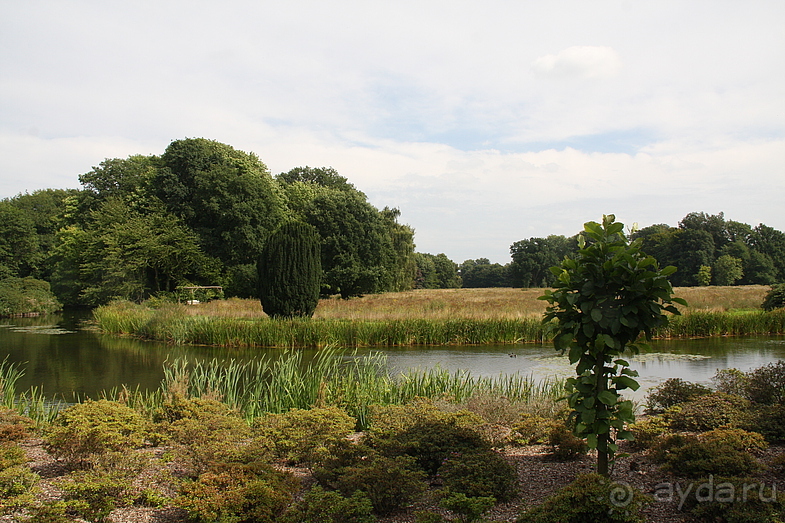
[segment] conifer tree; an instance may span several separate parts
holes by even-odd
[[[259,274],[260,288],[260,299],[264,311],[271,317],[312,317],[318,302],[321,280],[320,241],[315,228],[302,222],[292,221],[284,224],[271,235],[262,252],[257,266]]]

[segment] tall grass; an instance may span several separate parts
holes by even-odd
[[[0,364],[0,407],[12,410],[18,413],[29,417],[37,422],[51,422],[63,404],[55,400],[46,398],[41,389],[33,387],[26,391],[21,393],[17,391],[17,382],[25,373],[17,364],[8,362],[8,356]]]
[[[248,363],[214,361],[189,364],[186,360],[178,359],[166,365],[164,378],[159,389],[151,392],[114,390],[104,396],[121,400],[143,411],[152,412],[174,393],[187,397],[211,397],[219,399],[242,412],[248,421],[269,412],[278,413],[294,408],[307,409],[316,406],[336,405],[358,419],[359,428],[367,427],[369,405],[405,404],[415,398],[445,398],[459,402],[480,394],[503,396],[512,401],[529,402],[552,402],[562,389],[556,379],[536,382],[533,378],[517,374],[494,377],[476,377],[465,371],[450,372],[443,369],[411,370],[395,377],[389,373],[385,356],[379,353],[359,357],[355,354],[328,347],[319,351],[311,361],[303,362],[302,351],[290,351],[274,360],[267,357]]]

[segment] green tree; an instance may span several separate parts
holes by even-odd
[[[554,278],[549,268],[558,264],[566,256],[575,252],[577,245],[575,238],[569,238],[559,235],[551,235],[546,238],[534,238],[518,241],[511,245],[510,249],[512,260],[509,267],[510,277],[512,285],[528,288],[533,287],[549,287],[554,283]]]
[[[474,260],[466,260],[460,266],[460,275],[463,288],[479,288],[508,287],[510,284],[508,273],[508,266],[503,266],[497,263],[492,263],[486,258],[481,258]]]
[[[264,164],[256,155],[239,151],[228,145],[201,138],[172,141],[161,157],[161,165],[151,178],[151,190],[165,205],[167,210],[180,218],[198,236],[200,245],[206,254],[219,259],[226,266],[255,263],[267,237],[287,215],[284,195]]]
[[[34,223],[28,214],[15,206],[7,200],[2,200],[0,204],[0,279],[10,277],[23,277],[33,275],[42,258]]]
[[[416,253],[417,272],[415,282],[415,288],[422,288],[434,289],[443,288],[457,288],[461,287],[461,279],[458,273],[458,266],[443,253],[436,255],[428,253]]]
[[[719,257],[715,262],[712,270],[715,284],[721,286],[728,286],[732,285],[743,276],[742,261],[739,259],[726,254]]]
[[[772,262],[775,270],[775,281],[781,282],[785,281],[785,233],[763,224],[754,227],[752,237],[750,241],[753,247],[759,252],[768,256]]]
[[[548,291],[540,298],[549,302],[543,322],[552,326],[556,349],[568,353],[570,362],[576,366],[576,376],[567,380],[568,398],[575,435],[587,439],[588,446],[598,450],[598,473],[608,476],[608,463],[617,450],[616,440],[633,438],[626,425],[634,420],[632,401],[621,399],[621,392],[627,389],[637,390],[639,384],[633,379],[637,374],[621,356],[626,352],[636,354],[642,344],[637,340],[642,333],[649,340],[654,329],[667,323],[665,312],[679,314],[672,302],[687,304],[674,296],[668,276],[676,271],[675,267],[659,269],[656,259],[641,252],[641,240],[628,243],[622,223],[616,222],[613,215],[603,216],[603,223],[587,222],[579,239],[579,250],[574,258],[566,258],[561,265],[552,269],[557,279],[554,291]]]
[[[315,228],[305,223],[293,221],[285,224],[272,234],[263,251],[258,264],[260,287],[260,298],[263,309],[270,317],[312,316],[318,303],[321,277],[320,242]]]

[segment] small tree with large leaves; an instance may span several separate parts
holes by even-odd
[[[640,387],[634,378],[638,375],[621,356],[625,353],[636,354],[645,343],[639,341],[640,336],[649,341],[654,329],[668,323],[666,312],[680,314],[674,303],[686,305],[684,300],[673,297],[673,289],[667,277],[677,270],[674,266],[659,269],[656,259],[641,252],[639,240],[628,242],[622,223],[616,222],[614,215],[603,215],[603,223],[587,222],[579,239],[579,250],[574,257],[566,257],[560,266],[551,269],[557,280],[554,288],[539,298],[549,302],[543,321],[552,327],[556,350],[569,353],[570,364],[575,364],[577,376],[567,379],[568,402],[572,410],[570,418],[575,435],[586,439],[589,447],[598,451],[597,469],[600,474],[609,476],[609,464],[618,448],[616,441],[620,439],[632,440],[632,435],[625,427],[634,420],[632,402],[621,398],[622,391]]]
[[[292,221],[284,224],[271,235],[266,244],[257,265],[260,282],[260,300],[264,311],[271,317],[293,317],[297,316],[308,317],[312,316],[318,303],[321,280],[321,254],[319,237],[314,227],[304,223]]]

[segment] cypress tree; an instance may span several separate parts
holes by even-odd
[[[260,281],[260,300],[264,311],[271,317],[311,317],[318,303],[321,279],[321,253],[319,237],[313,226],[301,222],[293,221],[284,224],[271,235],[262,251],[257,267]]]

